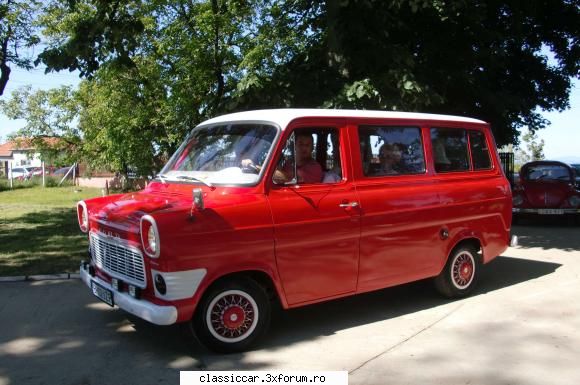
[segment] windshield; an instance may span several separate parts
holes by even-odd
[[[569,170],[565,167],[557,165],[538,165],[536,166],[528,167],[526,171],[525,179],[532,181],[539,180],[545,181],[546,180],[555,180],[566,181],[572,179]]]
[[[160,180],[201,182],[208,185],[217,184],[256,184],[262,173],[264,165],[271,151],[273,142],[278,131],[273,125],[257,124],[241,124],[237,123],[195,128],[178,150],[163,169],[159,176]]]

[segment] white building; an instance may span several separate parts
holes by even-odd
[[[25,143],[8,142],[0,145],[0,176],[6,177],[10,169],[21,166],[41,167],[42,161],[38,152]]]

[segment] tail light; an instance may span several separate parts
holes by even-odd
[[[141,218],[140,227],[141,240],[142,244],[144,250],[147,255],[153,258],[158,258],[160,251],[160,242],[158,230],[156,223],[153,217],[149,215],[146,215]]]
[[[88,232],[89,228],[88,214],[88,210],[85,202],[80,200],[77,204],[77,215],[79,226],[82,232]]]

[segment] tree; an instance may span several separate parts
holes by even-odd
[[[0,109],[9,119],[24,119],[27,124],[13,135],[10,139],[26,138],[31,141],[30,143],[43,154],[44,158],[59,158],[65,163],[71,163],[79,159],[81,140],[81,134],[76,124],[79,110],[75,92],[69,85],[57,89],[33,91],[31,85],[14,90],[10,99],[6,101],[0,101]]]
[[[523,143],[516,149],[516,161],[520,166],[528,162],[532,161],[543,160],[545,157],[543,151],[545,143],[543,139],[538,140],[537,134],[529,130],[527,130],[522,136]],[[525,145],[525,148],[522,148],[522,145]]]
[[[10,64],[14,64],[18,67],[23,68],[28,70],[32,68],[32,58],[23,55],[22,49],[26,49],[34,46],[40,42],[34,21],[41,2],[35,0],[0,0],[0,96],[3,95],[6,86],[9,80],[11,71]]]
[[[491,2],[487,1],[352,0],[324,2],[304,1],[279,2],[282,8],[303,18],[292,17],[291,21],[307,31],[307,44],[288,61],[277,67],[272,76],[266,77],[250,93],[275,100],[283,99],[283,104],[340,107],[371,108],[457,114],[481,118],[491,123],[498,143],[517,143],[520,129],[527,126],[533,132],[548,125],[537,109],[561,111],[569,106],[570,78],[579,76],[580,52],[580,2],[576,0],[529,1],[524,4],[518,1]],[[554,62],[549,61],[545,53],[548,49],[554,53]],[[259,69],[253,76],[261,78]]]
[[[532,133],[548,124],[538,110],[562,110],[568,107],[571,77],[579,77],[580,47],[579,41],[580,0],[532,0],[524,3],[512,0],[502,2],[451,0],[351,0],[331,1],[309,0],[159,0],[104,1],[100,0],[51,0],[42,21],[49,46],[38,58],[51,71],[78,69],[88,81],[81,92],[80,129],[94,148],[95,158],[121,167],[128,162],[145,162],[145,156],[152,156],[156,162],[143,164],[144,172],[172,151],[191,128],[206,118],[235,110],[266,107],[305,107],[366,108],[444,113],[478,117],[492,124],[498,144],[517,143],[520,130],[526,126]],[[548,60],[547,51],[553,52],[554,59]],[[91,93],[99,98],[90,100]]]
[[[78,121],[83,140],[82,155],[87,163],[95,167],[107,166],[125,173],[129,167],[136,168],[140,175],[149,175],[156,171],[193,127],[202,120],[226,110],[230,106],[239,76],[241,53],[249,43],[254,11],[249,2],[216,0],[196,2],[187,1],[107,2],[95,0],[70,2],[52,1],[42,22],[47,26],[44,32],[52,44],[39,57],[49,70],[78,69],[87,80],[81,85],[77,98],[80,108]],[[121,20],[129,20],[130,28],[123,29]],[[84,28],[90,29],[91,33],[79,33]]]

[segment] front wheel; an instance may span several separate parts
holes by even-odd
[[[239,280],[223,282],[210,289],[204,296],[197,310],[193,320],[195,332],[202,343],[212,350],[223,353],[237,352],[246,350],[267,330],[270,320],[271,306],[267,295],[264,289],[254,281],[249,279],[239,279]]]
[[[464,297],[471,293],[477,282],[481,265],[479,257],[475,248],[469,245],[465,245],[457,248],[452,252],[442,272],[435,278],[434,282],[437,289],[440,293],[450,298]]]

